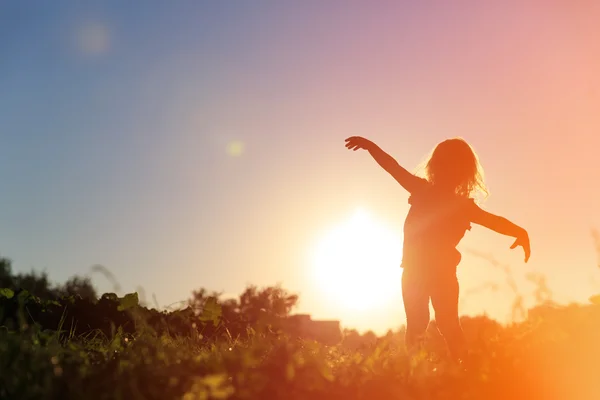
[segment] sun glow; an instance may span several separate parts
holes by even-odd
[[[318,243],[313,256],[314,276],[322,291],[331,299],[346,309],[364,310],[387,306],[390,302],[401,290],[401,258],[402,242],[400,237],[382,224],[372,219],[368,213],[363,210],[358,210],[349,220],[326,233]]]

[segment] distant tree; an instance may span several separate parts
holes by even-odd
[[[248,322],[253,323],[258,321],[267,317],[271,319],[276,318],[283,318],[288,316],[293,308],[297,305],[298,295],[288,293],[287,291],[279,286],[263,288],[259,290],[257,287],[252,285],[246,288],[246,290],[240,295],[238,307],[238,311]]]
[[[349,349],[354,350],[358,349],[361,345],[361,337],[359,333],[356,329],[352,329],[344,328],[342,334],[343,340],[342,338],[342,343],[343,347]]]
[[[57,297],[64,296],[78,295],[85,299],[95,302],[98,300],[98,295],[96,290],[91,281],[91,277],[83,277],[76,275],[68,279],[67,282],[59,286],[54,290]]]
[[[367,346],[371,346],[375,345],[378,340],[378,339],[377,335],[371,330],[369,330],[362,335],[361,335],[364,342]]]
[[[291,310],[297,305],[298,296],[290,293],[278,286],[259,289],[255,286],[248,286],[238,299],[221,299],[222,293],[214,292],[209,292],[204,288],[194,291],[188,305],[200,314],[209,298],[216,298],[221,308],[221,318],[226,328],[233,337],[246,334],[248,326],[254,329],[266,326],[276,329],[281,326],[281,321],[290,315]]]
[[[56,298],[56,292],[54,290],[46,272],[39,272],[32,270],[31,272],[25,273],[20,273],[14,276],[13,281],[13,285],[15,289],[20,289],[25,290],[35,296],[45,299],[52,299]]]
[[[14,278],[12,274],[12,263],[10,259],[5,258],[1,257],[0,260],[0,288],[14,288]]]
[[[370,348],[376,344],[379,339],[375,333],[370,330],[362,334],[360,334],[356,329],[352,329],[344,328],[342,335],[342,346],[347,349],[356,350],[362,350]]]
[[[0,287],[4,287],[14,289],[19,289],[26,290],[32,294],[42,298],[54,298],[54,294],[51,287],[51,284],[46,273],[44,272],[40,273],[33,271],[26,273],[13,274],[12,267],[12,260],[5,258],[0,258]]]
[[[56,299],[61,296],[78,295],[85,299],[96,301],[98,297],[95,289],[89,277],[81,277],[76,275],[72,277],[65,283],[61,285],[55,285],[50,281],[46,272],[40,272],[33,271],[26,273],[22,273],[14,274],[12,270],[12,260],[5,258],[0,258],[0,288],[10,288],[14,290],[25,290],[38,297],[45,299]]]
[[[194,291],[188,304],[194,308],[201,309],[208,298],[214,297],[218,299],[222,307],[227,309],[227,313],[233,317],[235,313],[239,317],[249,322],[255,322],[265,315],[280,318],[288,316],[297,303],[298,299],[297,295],[289,293],[279,286],[269,287],[259,289],[253,285],[247,287],[245,291],[237,299],[219,300],[222,294],[217,292],[209,292],[204,288]]]

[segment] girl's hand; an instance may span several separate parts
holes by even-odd
[[[526,264],[530,256],[531,251],[530,250],[530,243],[528,234],[524,229],[522,233],[522,234],[517,237],[515,241],[511,246],[510,249],[514,249],[518,246],[522,246],[524,250],[525,254],[525,262]]]
[[[345,138],[346,145],[345,145],[349,150],[353,150],[355,151],[359,149],[363,149],[368,150],[374,145],[373,142],[369,141],[369,140],[362,137],[357,136],[353,136],[346,139]]]

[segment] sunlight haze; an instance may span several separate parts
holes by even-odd
[[[92,265],[101,264],[113,272],[125,294],[143,288],[149,303],[153,293],[162,307],[188,298],[200,287],[237,297],[249,283],[261,287],[277,284],[300,296],[298,313],[310,313],[313,319],[340,319],[343,326],[382,333],[405,323],[400,288],[403,221],[408,210],[408,194],[363,151],[347,151],[343,139],[356,134],[371,139],[412,171],[442,139],[463,136],[479,154],[491,195],[482,206],[528,229],[531,239],[532,259],[525,265],[522,249],[508,250],[513,240],[474,225],[460,244],[461,314],[483,314],[508,322],[515,294],[504,271],[470,251],[488,255],[509,268],[527,304],[534,304],[533,274],[543,274],[556,302],[584,301],[600,291],[600,270],[590,229],[600,229],[600,171],[597,152],[600,147],[600,2],[566,2],[445,2],[288,2],[106,2],[91,5],[61,0],[30,5],[15,1],[0,4],[0,183],[0,254],[13,260],[15,271],[44,270],[59,283],[76,274],[90,274]],[[91,275],[100,292],[113,291],[111,283],[99,273]],[[363,249],[355,244],[367,235],[371,240]]]

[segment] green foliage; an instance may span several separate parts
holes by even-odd
[[[4,297],[8,299],[11,299],[14,295],[14,291],[8,288],[0,288],[0,297]]]
[[[222,311],[220,306],[216,297],[209,297],[203,306],[203,310],[199,318],[202,322],[208,321],[212,321],[213,325],[217,326],[219,322],[222,315]]]
[[[591,296],[589,305],[556,306],[542,290],[539,295],[540,305],[529,311],[528,320],[505,326],[485,317],[461,318],[470,351],[470,357],[461,366],[448,359],[444,342],[432,322],[424,348],[412,354],[406,353],[403,329],[379,337],[372,332],[343,331],[343,341],[333,346],[307,339],[290,321],[296,321],[290,313],[299,298],[279,287],[249,287],[236,299],[221,299],[220,293],[209,293],[203,289],[195,292],[185,308],[167,312],[141,306],[137,293],[125,294],[82,295],[87,281],[73,279],[58,296],[56,290],[43,290],[45,279],[23,279],[12,274],[9,261],[0,260],[0,399],[250,399],[342,399],[346,400],[371,399],[573,399],[594,400],[600,398],[598,375],[600,368],[600,296]]]
[[[118,311],[122,311],[130,309],[139,305],[139,300],[137,292],[134,293],[126,294],[123,298],[119,299],[119,304],[117,308]]]

